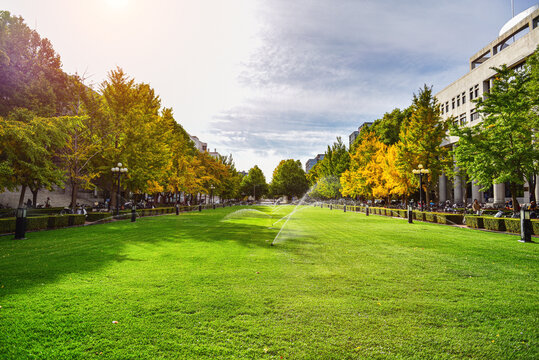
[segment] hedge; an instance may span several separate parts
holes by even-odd
[[[47,229],[49,216],[40,216],[38,217],[27,217],[27,223],[26,230],[30,231],[35,230],[42,230]]]
[[[425,220],[429,222],[434,222],[438,221],[436,219],[437,217],[435,213],[429,212],[424,212]]]
[[[486,217],[484,217],[483,220],[484,228],[488,230],[501,231],[506,231],[504,218]]]
[[[514,233],[520,233],[521,230],[520,219],[510,218],[504,218],[504,220],[506,231]]]
[[[112,213],[108,212],[90,212],[89,214],[88,212],[86,219],[90,222],[94,222],[102,220],[108,218],[112,218]]]
[[[483,219],[483,217],[477,216],[468,215],[465,217],[466,221],[466,226],[474,228],[484,228]]]
[[[69,216],[55,215],[53,216],[49,216],[48,219],[48,228],[51,229],[66,227],[68,226],[68,222]]]
[[[413,213],[413,218],[416,220],[424,221],[425,219],[425,213],[420,211],[414,210]]]
[[[539,220],[531,220],[532,226],[532,234],[537,235],[539,235]]]
[[[0,234],[8,233],[12,233],[15,232],[15,218],[3,218],[1,219],[0,220]]]
[[[437,213],[436,213],[436,222],[442,224],[447,224],[451,225],[462,224],[464,219],[464,215],[460,214]]]
[[[71,226],[75,226],[84,225],[86,221],[86,216],[81,214],[71,214],[69,215],[68,216],[68,225]]]

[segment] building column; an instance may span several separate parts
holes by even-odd
[[[472,201],[476,199],[477,199],[479,203],[482,203],[484,200],[480,191],[481,187],[478,185],[476,185],[475,180],[472,184],[472,192],[471,197],[472,195]]]
[[[447,199],[447,178],[445,174],[443,174],[439,176],[439,202],[445,202]]]
[[[539,179],[539,175],[537,175],[536,178],[535,195],[536,203],[537,201],[538,199],[539,201],[539,187],[538,183]]]
[[[504,205],[505,203],[505,185],[506,184],[503,183],[499,184],[495,184],[493,185],[494,199],[494,204],[497,205]]]
[[[454,190],[453,188],[454,194],[454,202],[457,203],[463,203],[463,196],[462,179],[459,175],[455,175],[454,180]]]

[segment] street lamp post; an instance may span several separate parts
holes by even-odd
[[[212,184],[211,183],[210,190],[211,190],[210,199],[213,209],[215,209],[213,195],[213,191],[215,188],[216,187]]]
[[[419,176],[419,190],[420,200],[419,198],[420,204],[420,211],[423,211],[422,196],[422,176],[425,175],[426,175],[431,172],[430,171],[429,169],[424,169],[422,164],[419,164],[417,169],[413,169],[412,172],[417,175]]]
[[[117,182],[118,182],[117,194],[116,203],[117,201],[116,208],[116,215],[119,216],[120,193],[121,173],[127,173],[128,171],[127,167],[123,168],[122,167],[122,163],[118,163],[116,167],[111,168],[111,170],[114,174],[118,173],[118,178]]]

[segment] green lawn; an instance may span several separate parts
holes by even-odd
[[[96,358],[119,359],[440,359],[539,359],[539,245],[518,243],[518,236],[485,232],[426,223],[408,224],[405,220],[309,207],[302,208],[287,224],[275,246],[269,246],[279,229],[271,227],[270,211],[274,221],[293,209],[285,206],[275,209],[258,207],[264,214],[249,210],[223,221],[224,217],[237,209],[231,208],[139,219],[135,224],[125,221],[93,226],[27,234],[28,239],[16,241],[9,237],[0,237],[0,359],[87,359]]]

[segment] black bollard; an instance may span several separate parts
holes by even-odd
[[[365,208],[365,215],[368,216],[369,216],[369,208],[368,204]]]
[[[180,205],[176,204],[176,215],[179,215],[179,206]]]
[[[136,205],[134,205],[132,206],[131,215],[131,222],[135,222],[136,220]]]
[[[530,211],[523,206],[520,211],[521,236],[520,242],[531,242],[531,228]]]
[[[203,211],[202,210],[202,205],[199,205],[198,208],[199,212]]]
[[[26,225],[26,215],[27,209],[25,208],[18,208],[16,211],[16,224],[15,235],[14,239],[25,239]]]
[[[330,210],[332,210],[332,205],[330,205]]]
[[[407,214],[408,219],[408,223],[413,223],[413,210],[412,205],[408,205]]]
[[[343,208],[343,212],[346,212],[346,205],[344,205]]]
[[[213,205],[213,209],[215,210],[216,209],[216,205],[214,203]]]

